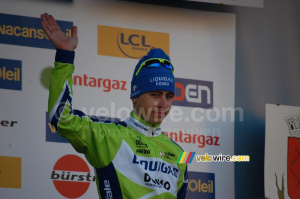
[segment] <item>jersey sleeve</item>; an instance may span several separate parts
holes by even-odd
[[[106,126],[96,122],[80,111],[72,109],[72,98],[73,94],[72,87],[73,81],[72,74],[75,68],[73,63],[75,54],[75,51],[57,50],[55,60],[55,66],[51,73],[48,104],[48,112],[50,121],[60,135],[68,140],[77,152],[84,153],[87,159],[94,167],[98,167],[101,161],[99,159],[99,153],[102,152],[98,143],[105,138],[105,130]]]

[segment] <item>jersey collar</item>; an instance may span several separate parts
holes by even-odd
[[[130,126],[136,130],[140,133],[144,135],[149,137],[158,136],[161,134],[161,130],[160,125],[155,125],[151,124],[137,116],[134,112],[131,112],[130,115],[131,116],[124,121]]]

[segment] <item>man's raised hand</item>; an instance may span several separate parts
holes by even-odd
[[[66,35],[60,28],[55,20],[52,15],[47,15],[49,14],[45,13],[41,15],[41,24],[44,31],[51,42],[52,42],[56,49],[68,50],[73,51],[77,46],[78,42],[77,31],[77,27],[73,26],[71,30],[71,37],[66,36]]]

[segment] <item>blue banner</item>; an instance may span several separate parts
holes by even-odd
[[[191,199],[200,199],[198,198],[205,199],[215,199],[215,175],[214,173],[194,172],[190,171],[189,173],[188,171],[188,179],[189,177],[188,187],[187,191],[186,198]]]
[[[173,99],[173,105],[179,106],[192,107],[196,107],[200,108],[209,109],[213,107],[213,82],[200,80],[196,80],[180,78],[175,78],[175,95]]]
[[[19,60],[0,59],[0,88],[4,89],[17,90],[22,90],[22,62]]]
[[[7,44],[17,45],[51,49],[55,49],[55,48],[45,35],[41,25],[41,19],[39,18],[28,17],[15,15],[5,14],[0,13],[0,43]],[[65,32],[67,36],[71,37],[71,29],[73,25],[73,22],[61,21],[57,21],[57,22],[61,29]]]

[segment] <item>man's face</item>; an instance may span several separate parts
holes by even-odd
[[[148,92],[143,94],[136,98],[132,99],[134,106],[134,113],[146,121],[154,125],[162,123],[163,119],[167,116],[170,110],[172,102],[174,96],[172,92],[166,91],[151,91],[153,92]]]

